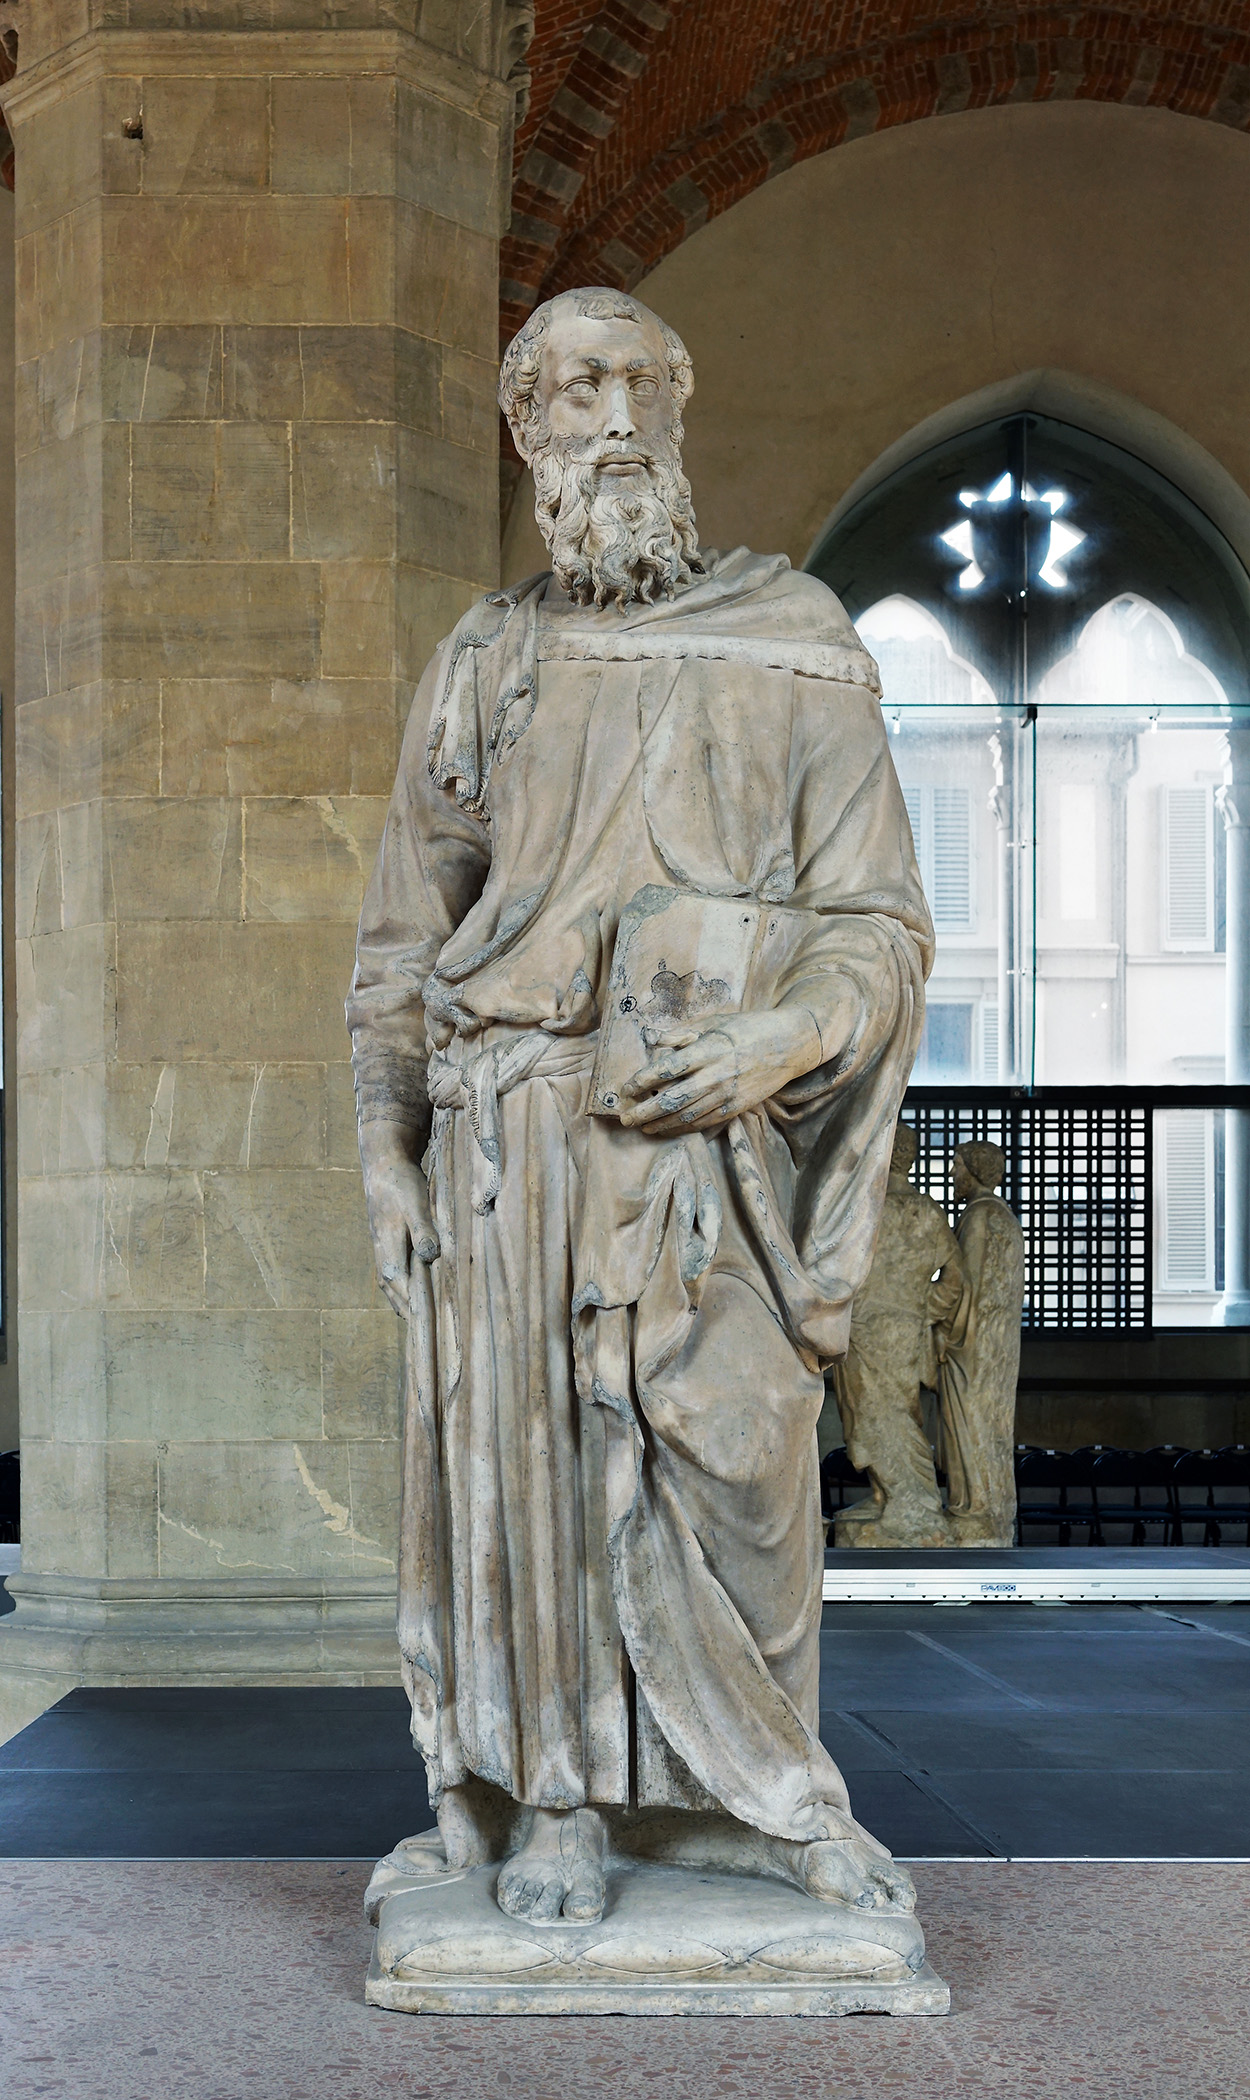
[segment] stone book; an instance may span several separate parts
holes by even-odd
[[[592,1115],[617,1115],[624,1086],[653,1055],[660,1030],[701,1023],[710,1015],[774,1005],[778,980],[812,915],[760,904],[749,898],[714,897],[648,884],[629,900],[619,922],[588,1107]]]

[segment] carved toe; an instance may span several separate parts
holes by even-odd
[[[528,1914],[535,1922],[552,1922],[559,1916],[566,1892],[566,1885],[562,1876],[552,1875],[535,1884],[531,1884],[535,1891],[533,1902]]]
[[[507,1866],[500,1873],[497,1888],[497,1901],[501,1910],[514,1917],[528,1916],[529,1892],[528,1878],[523,1867]]]
[[[596,1923],[602,1918],[605,1904],[605,1883],[603,1874],[597,1868],[579,1867],[575,1872],[563,1904],[563,1914],[566,1919],[581,1923]]]

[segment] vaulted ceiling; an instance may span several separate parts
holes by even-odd
[[[900,122],[1007,102],[1083,98],[1163,108],[1244,129],[1250,128],[1250,0],[1175,0],[1169,4],[1018,7],[1003,0],[619,0],[537,0],[530,106],[517,138],[512,225],[501,259],[501,332],[506,340],[538,301],[576,282],[632,285],[696,228],[799,159]]]
[[[516,140],[512,227],[501,256],[501,334],[506,341],[541,298],[579,281],[632,285],[699,226],[798,160],[895,123],[1007,102],[1081,98],[1158,107],[1250,130],[1250,0],[1141,0],[1141,4],[1021,6],[1006,0],[606,0],[536,0],[529,108]],[[0,84],[13,76],[17,35],[4,23],[12,0],[0,0]],[[0,180],[13,184],[12,148],[0,120]]]

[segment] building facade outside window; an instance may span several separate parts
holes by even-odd
[[[1250,580],[1221,535],[1176,487],[1116,446],[1043,416],[1013,415],[949,441],[894,474],[837,523],[809,564],[841,595],[881,668],[885,714],[939,940],[915,1085],[959,1090],[1005,1088],[1047,1099],[1050,1090],[1150,1090],[1153,1113],[1151,1320],[1155,1327],[1250,1324],[1245,1271],[1250,1228],[1250,1160],[1244,1110],[1205,1095],[1250,1081],[1246,1058],[1249,909],[1228,894],[1250,730]]]

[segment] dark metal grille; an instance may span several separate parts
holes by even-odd
[[[1026,1329],[1097,1330],[1147,1329],[1151,1326],[1152,1104],[1147,1098],[1116,1099],[1091,1092],[1075,1099],[1070,1089],[1042,1090],[1029,1096],[987,1090],[974,1099],[915,1088],[902,1113],[918,1132],[917,1185],[942,1205],[954,1221],[953,1171],[955,1146],[973,1139],[1001,1144],[1006,1154],[1005,1198],[1022,1222],[1026,1259],[1023,1325]]]

